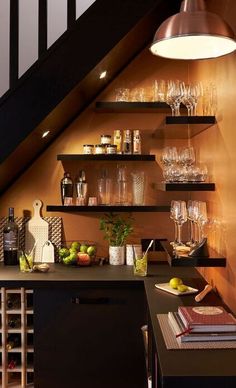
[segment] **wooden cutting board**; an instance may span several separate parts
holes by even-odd
[[[34,213],[32,218],[26,223],[25,228],[25,252],[29,252],[33,249],[35,242],[36,245],[33,258],[35,262],[41,262],[42,248],[43,246],[48,239],[49,230],[49,226],[47,222],[40,216],[40,212],[42,207],[42,202],[38,199],[33,202]]]

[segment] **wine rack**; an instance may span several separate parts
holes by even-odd
[[[2,388],[15,387],[13,388],[20,387],[24,388],[29,387],[33,387],[33,376],[34,372],[33,361],[34,352],[33,341],[33,336],[34,332],[33,325],[33,290],[29,290],[24,288],[10,289],[2,287],[0,291],[1,303],[1,308],[0,312],[1,322],[0,335],[1,341],[0,345],[1,353],[0,351],[1,361],[0,369],[1,377],[0,385]]]

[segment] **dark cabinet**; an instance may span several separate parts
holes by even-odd
[[[126,287],[122,286],[94,287],[47,288],[35,290],[35,323],[35,388],[142,388],[146,387],[145,363],[141,331],[141,327],[146,321],[146,309],[143,285],[139,284]]]

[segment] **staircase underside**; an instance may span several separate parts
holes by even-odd
[[[32,163],[49,145],[107,85],[152,39],[154,33],[160,23],[168,16],[178,12],[181,0],[98,0],[77,20],[73,28],[65,33],[27,72],[19,81],[17,87],[6,94],[0,101],[0,131],[1,135],[0,150],[0,194],[4,192],[15,179],[29,167]],[[109,68],[109,78],[101,82],[98,78],[100,71]],[[53,128],[49,136],[42,141],[42,133],[49,128]]]

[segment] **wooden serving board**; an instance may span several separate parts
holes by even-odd
[[[178,296],[180,295],[182,296],[197,293],[198,291],[198,289],[193,288],[189,286],[188,285],[188,290],[184,292],[181,292],[176,289],[171,288],[169,284],[170,283],[163,283],[159,284],[155,284],[155,287],[159,289]]]
[[[60,217],[43,217],[43,218],[49,225],[49,234],[48,238],[52,243],[54,245],[55,251],[55,261],[58,261],[58,251],[61,247],[62,243],[62,218]],[[20,247],[25,247],[25,225],[29,220],[29,218],[19,217],[15,217],[15,221],[19,228],[19,243]],[[0,217],[0,261],[3,261],[3,230],[5,225],[6,225],[8,218],[6,217]]]

